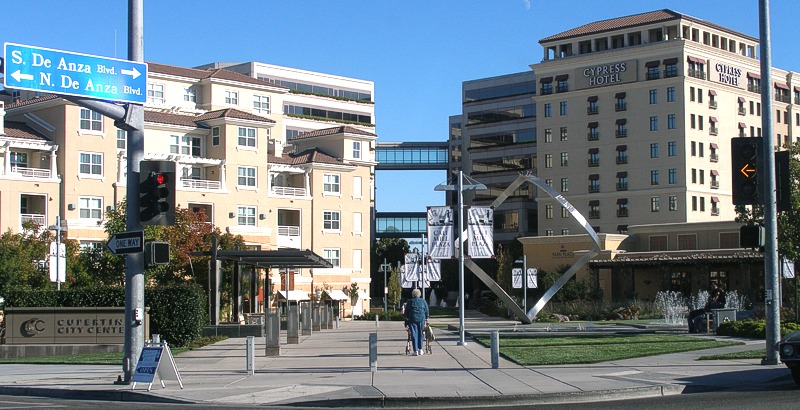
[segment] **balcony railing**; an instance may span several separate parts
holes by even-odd
[[[712,208],[711,211],[711,215],[714,216],[719,216],[720,213],[719,208]]]
[[[588,192],[591,193],[596,193],[600,192],[600,190],[599,186],[595,185],[596,186],[590,185],[588,187]]]
[[[714,153],[711,153],[710,156],[710,161],[713,162],[718,162],[719,160],[718,154]]]
[[[25,167],[14,166],[11,168],[11,172],[27,178],[50,178],[52,172],[48,169],[37,168]]]
[[[301,248],[300,226],[286,226],[278,225],[278,234],[277,241],[279,247],[299,249]]]
[[[299,197],[306,196],[306,189],[304,188],[291,187],[273,186],[272,188],[272,192],[274,195],[285,196],[290,196]]]
[[[713,189],[719,189],[719,181],[715,180],[712,180],[710,184],[710,187]]]
[[[786,103],[790,103],[791,101],[791,97],[788,95],[775,94],[775,95],[774,99],[777,101]]]
[[[598,167],[599,165],[599,158],[595,159],[588,159],[588,166],[591,167]]]
[[[569,90],[569,89],[568,85],[558,85],[556,88],[556,92],[559,93],[568,92]]]
[[[182,187],[192,189],[221,190],[221,185],[220,181],[207,180],[182,178]]]
[[[599,107],[597,106],[589,106],[591,107],[587,107],[587,115],[593,115],[598,114],[599,110]]]
[[[706,75],[704,71],[690,68],[688,72],[689,76],[692,77],[702,79],[704,80],[706,77]]]
[[[718,106],[717,101],[713,100],[709,101],[709,108],[713,109],[717,109]]]
[[[615,105],[615,110],[618,111],[626,111],[627,107],[627,106],[626,102],[617,102]]]
[[[748,84],[747,88],[749,92],[759,93],[761,92],[761,88],[760,85],[750,84]]]
[[[747,113],[747,111],[745,107],[739,107],[738,110],[738,114],[741,115],[746,115]]]
[[[32,221],[42,226],[46,224],[46,215],[40,214],[20,214],[20,226],[22,226],[25,222]]]
[[[627,191],[628,189],[628,183],[626,182],[622,182],[624,183],[617,183],[616,186],[616,190],[619,191]]]
[[[278,235],[281,236],[300,236],[300,227],[298,226],[280,226],[279,224],[278,229]]]
[[[628,209],[626,208],[622,208],[624,209],[617,209],[617,212],[616,210],[617,217],[628,217]]]
[[[616,164],[627,164],[628,162],[628,158],[626,157],[616,157]]]
[[[589,212],[589,218],[592,219],[599,219],[600,217],[600,211],[598,210],[593,210]]]
[[[589,132],[588,134],[587,132],[587,137],[588,141],[595,141],[599,140],[599,132]]]
[[[656,71],[652,72],[647,72],[646,75],[646,80],[655,80],[660,78],[660,73],[659,71]]]
[[[627,137],[627,130],[616,130],[615,135],[618,138],[623,138]]]
[[[714,126],[713,126],[709,128],[709,134],[712,135],[718,135],[718,127]]]

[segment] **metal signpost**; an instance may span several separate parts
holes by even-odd
[[[10,88],[45,92],[114,101],[144,104],[146,100],[147,65],[143,63],[58,50],[12,43],[5,43],[5,62],[4,66],[5,86]]]

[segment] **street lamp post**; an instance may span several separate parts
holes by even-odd
[[[388,264],[386,258],[384,258],[384,262],[380,267],[383,272],[384,276],[384,312],[388,312],[388,290],[387,273],[390,269],[391,265]]]
[[[465,319],[464,276],[464,242],[463,233],[464,229],[463,216],[464,207],[463,202],[463,190],[484,190],[488,188],[484,185],[476,182],[468,185],[463,185],[463,171],[459,169],[458,176],[458,181],[456,186],[445,184],[440,184],[435,187],[435,191],[440,191],[457,190],[458,194],[458,236],[459,278],[459,297],[460,301],[459,306],[459,340],[458,345],[462,346],[466,346],[465,335]]]

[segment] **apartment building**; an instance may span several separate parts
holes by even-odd
[[[448,145],[450,152],[449,172],[452,178],[456,178],[459,169],[487,186],[486,190],[464,191],[464,204],[490,205],[521,173],[536,171],[536,153],[537,139],[534,97],[536,86],[534,72],[527,71],[519,73],[462,82],[462,115],[450,116],[450,128]],[[536,213],[535,190],[527,184],[516,191],[494,211],[495,240],[499,242],[509,241],[521,235],[536,235]],[[457,201],[456,193],[447,196],[447,205],[454,205]]]
[[[776,146],[797,139],[800,128],[800,84],[796,72],[772,68],[773,84],[761,84],[757,38],[696,18],[667,9],[590,23],[542,39],[543,60],[531,66],[537,77],[538,176],[562,193],[600,233],[625,233],[630,225],[731,221],[736,216],[731,196],[730,138],[741,136],[761,136],[761,87],[769,87],[774,98]],[[552,198],[538,197],[539,235],[565,235],[581,232],[577,224]],[[694,249],[694,243],[683,243],[682,249]]]
[[[291,88],[219,68],[199,69],[150,63],[145,108],[145,159],[175,161],[178,174],[177,205],[194,210],[203,210],[212,224],[233,234],[242,235],[248,244],[265,250],[285,248],[309,249],[331,261],[335,268],[289,272],[288,282],[292,289],[312,293],[312,275],[314,286],[341,290],[356,281],[361,289],[369,289],[369,232],[362,231],[374,205],[372,191],[375,140],[373,116],[356,118],[365,122],[358,129],[341,119],[318,115],[316,111],[300,117],[284,111]],[[0,229],[18,231],[23,221],[32,219],[44,225],[61,218],[68,238],[78,240],[84,246],[102,246],[106,239],[103,229],[104,213],[126,196],[126,134],[114,126],[113,120],[55,96],[13,91],[2,109],[5,126],[0,132],[1,159],[0,176],[2,212],[0,216]],[[317,106],[339,106],[338,99],[314,94]],[[307,126],[287,137],[286,125],[300,120]],[[272,272],[274,283],[286,289],[286,273]]]

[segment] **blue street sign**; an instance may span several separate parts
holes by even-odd
[[[11,43],[5,43],[3,72],[7,88],[46,92],[115,101],[142,104],[146,103],[147,67],[146,63],[96,56]]]

